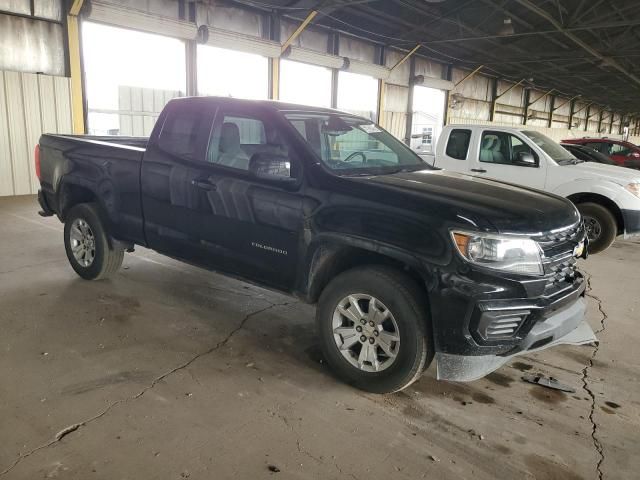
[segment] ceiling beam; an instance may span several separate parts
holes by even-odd
[[[556,19],[547,12],[531,2],[530,0],[515,0],[521,5],[543,18],[553,25],[557,30],[561,32],[569,39],[596,58],[611,66],[626,76],[634,82],[638,88],[640,85],[640,78],[626,69],[615,60],[609,57],[605,57],[581,39],[571,32],[565,31],[562,25],[558,23]]]

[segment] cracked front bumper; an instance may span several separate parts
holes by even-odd
[[[508,362],[516,356],[545,349],[564,344],[573,345],[579,345],[597,342],[594,332],[585,320],[586,302],[582,296],[569,307],[558,312],[543,321],[536,324],[515,350],[503,355],[487,355],[471,356],[459,355],[437,352],[435,356],[437,367],[437,378],[441,380],[458,381],[464,382],[477,380],[489,374]]]

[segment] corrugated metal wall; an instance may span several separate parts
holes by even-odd
[[[62,21],[62,0],[36,0],[33,5],[35,17],[55,21],[51,22],[14,15],[0,14],[0,70],[18,71],[56,75],[65,75],[64,30],[62,23],[53,23]],[[0,0],[0,11],[9,12],[28,16],[31,12],[30,0]]]
[[[173,98],[182,96],[181,92],[175,91],[119,86],[119,111],[120,135],[131,136],[149,136],[159,115],[167,102]]]
[[[491,81],[485,76],[477,74],[465,81],[450,94],[459,101],[450,111],[449,124],[478,124],[512,126],[523,126],[525,94],[523,86],[512,88],[513,84],[499,79],[497,86],[498,95],[504,94],[496,101],[494,121],[489,121],[492,93]],[[552,97],[541,90],[531,89],[529,93],[530,102],[526,127],[538,130],[557,141],[570,138],[579,138],[585,136],[608,136],[612,138],[622,138],[619,133],[621,118],[620,114],[615,114],[610,135],[611,112],[605,110],[600,133],[598,128],[601,107],[591,106],[589,110],[589,121],[586,125],[587,105],[584,101],[575,103],[572,129],[568,128],[570,109],[569,99],[559,96],[555,98],[552,128],[548,128]],[[470,72],[453,68],[453,82],[459,82]]]
[[[42,133],[71,133],[70,82],[69,78],[8,71],[0,71],[0,196],[32,194],[37,192],[38,186],[33,163],[33,151]]]

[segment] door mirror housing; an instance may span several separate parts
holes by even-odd
[[[257,153],[252,156],[249,163],[249,172],[255,177],[259,179],[280,184],[293,185],[297,183],[297,179],[291,176],[291,164],[290,160],[287,156],[280,153],[265,153]]]
[[[519,152],[515,164],[519,166],[528,167],[537,167],[538,165],[537,161],[533,154],[529,152]]]

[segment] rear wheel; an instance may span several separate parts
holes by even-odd
[[[402,390],[418,379],[433,357],[427,332],[428,314],[425,305],[425,295],[411,278],[394,269],[380,266],[371,266],[350,270],[336,277],[325,289],[320,297],[317,313],[317,321],[323,352],[327,361],[341,379],[360,389],[376,393],[389,393]]]
[[[594,203],[589,202],[576,205],[582,215],[589,240],[589,252],[594,254],[604,251],[612,245],[617,235],[617,223],[615,218],[609,210],[601,205]]]
[[[106,278],[115,273],[121,266],[124,254],[124,249],[111,239],[108,235],[98,213],[98,207],[94,204],[80,204],[73,207],[66,215],[64,233],[65,248],[68,259],[72,267],[79,276],[87,280],[96,280]]]

